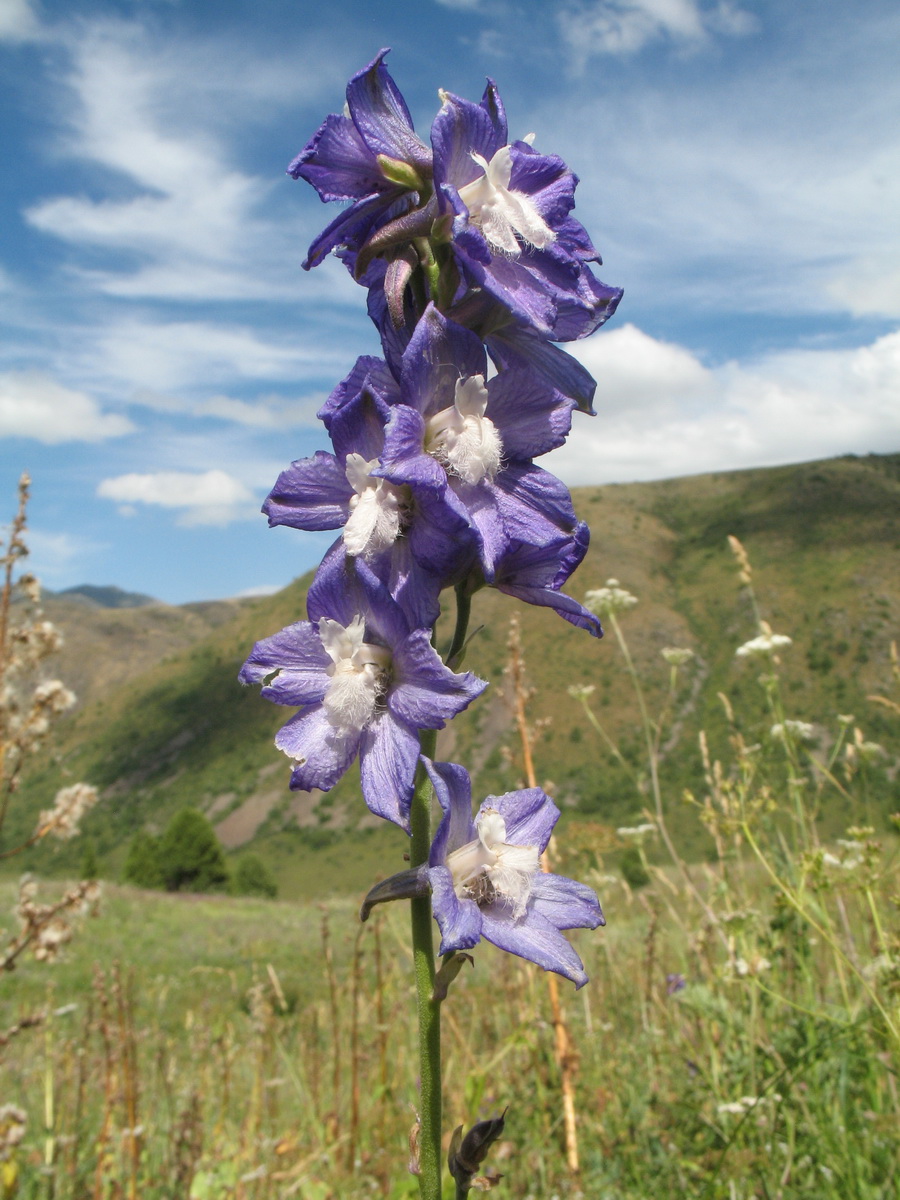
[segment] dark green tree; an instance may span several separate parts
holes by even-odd
[[[221,890],[228,884],[228,871],[222,848],[208,819],[196,809],[183,809],[173,817],[159,841],[159,858],[166,890],[202,892]]]
[[[123,870],[123,881],[144,888],[161,889],[165,886],[159,851],[159,839],[144,831],[138,831],[131,840]]]
[[[237,862],[231,879],[230,890],[234,895],[275,897],[277,893],[277,884],[265,862],[257,855],[251,853],[241,856]]]

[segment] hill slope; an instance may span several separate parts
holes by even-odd
[[[748,597],[740,588],[725,537],[738,535],[750,553],[761,614],[796,643],[784,657],[783,673],[793,718],[834,725],[837,712],[852,712],[872,739],[891,740],[889,715],[865,697],[888,688],[889,646],[900,617],[900,455],[845,458],[795,466],[575,491],[576,508],[592,527],[592,549],[569,589],[578,597],[615,575],[641,602],[621,619],[653,710],[661,703],[669,672],[659,653],[665,645],[689,646],[699,655],[675,701],[676,728],[666,747],[666,787],[679,824],[678,800],[685,786],[702,788],[696,733],[707,730],[714,753],[727,737],[719,692],[737,701],[751,741],[765,726],[756,667],[734,660],[735,647],[756,633]],[[104,800],[87,822],[105,868],[115,872],[131,834],[140,827],[159,829],[174,810],[189,803],[206,809],[229,847],[253,840],[280,872],[287,892],[354,882],[370,861],[400,869],[403,839],[366,814],[351,773],[326,797],[288,792],[288,763],[271,745],[273,733],[289,714],[236,685],[236,672],[254,641],[303,616],[306,579],[273,596],[199,613],[182,609],[166,635],[183,644],[118,684],[80,609],[65,626],[82,665],[59,670],[86,673],[89,658],[99,664],[81,685],[93,699],[67,724],[60,763],[31,777],[32,813],[62,779],[85,778],[102,789]],[[629,761],[641,760],[636,705],[612,636],[598,642],[553,615],[486,590],[475,598],[472,625],[485,624],[471,645],[467,665],[495,685],[440,737],[438,754],[467,764],[478,796],[519,785],[510,707],[501,690],[510,615],[518,612],[533,695],[529,715],[544,731],[535,749],[539,776],[554,781],[559,802],[612,824],[632,821],[642,805],[625,771],[609,757],[566,689],[572,684],[595,684],[594,709]],[[146,621],[157,609],[116,610],[115,619]],[[873,795],[874,806],[887,802],[887,784]],[[49,868],[49,850],[41,848],[38,863]],[[107,644],[128,640],[123,626]]]

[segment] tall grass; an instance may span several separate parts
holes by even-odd
[[[631,772],[636,825],[619,831],[564,816],[554,848],[556,870],[591,879],[605,904],[607,930],[574,935],[592,980],[579,994],[562,989],[580,1159],[578,1174],[567,1169],[565,1127],[551,1000],[539,970],[481,946],[444,1003],[448,1128],[509,1109],[505,1139],[491,1152],[501,1197],[636,1200],[668,1195],[720,1200],[872,1200],[893,1197],[900,1172],[900,952],[895,835],[865,825],[867,777],[896,767],[896,749],[869,744],[862,719],[825,713],[813,729],[792,721],[779,682],[778,645],[735,664],[766,698],[766,724],[751,729],[723,695],[730,737],[720,747],[698,740],[706,787],[686,796],[670,793],[663,748],[693,665],[685,655],[668,655],[670,698],[652,713],[628,648],[626,607],[606,612],[608,628],[638,697],[644,760]],[[418,1189],[403,1169],[416,1104],[406,914],[386,905],[362,928],[351,904],[291,905],[264,901],[153,895],[108,887],[104,911],[53,970],[54,986],[28,960],[0,985],[0,1032],[38,1004],[48,1012],[43,1027],[19,1035],[8,1047],[2,1097],[29,1114],[25,1138],[7,1151],[6,1195],[77,1200],[123,1197],[264,1198],[413,1197]],[[670,831],[672,810],[686,803],[706,831],[709,854],[704,862],[685,862]],[[597,731],[597,753],[615,761],[618,753],[582,690],[572,704]],[[851,825],[841,841],[821,842],[819,814],[838,804]],[[758,611],[756,638],[772,636]],[[745,587],[753,584],[749,563],[739,562]],[[893,712],[896,692],[876,701]]]

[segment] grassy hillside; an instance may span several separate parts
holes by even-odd
[[[783,678],[793,717],[833,731],[838,713],[852,714],[870,739],[890,743],[890,714],[866,697],[886,691],[890,677],[889,647],[900,617],[900,455],[860,458],[575,491],[576,508],[592,527],[592,550],[569,588],[577,597],[615,575],[641,602],[621,619],[652,710],[661,704],[670,673],[659,652],[665,646],[690,646],[699,657],[684,673],[674,707],[675,726],[664,747],[664,786],[677,832],[682,791],[703,786],[696,734],[705,728],[713,754],[724,752],[727,732],[720,693],[739,702],[747,742],[761,739],[769,725],[757,681],[760,667],[734,660],[734,649],[756,633],[750,602],[738,581],[726,535],[738,535],[750,553],[762,616],[795,641],[783,660]],[[85,778],[102,789],[103,801],[86,822],[106,873],[116,876],[129,838],[139,827],[157,831],[176,809],[190,803],[207,810],[229,848],[252,842],[276,868],[285,895],[311,894],[324,888],[358,888],[373,872],[400,865],[404,839],[367,816],[350,775],[327,797],[289,793],[287,763],[270,741],[287,714],[236,683],[237,670],[254,641],[303,616],[306,579],[272,597],[206,609],[148,609],[52,615],[66,627],[70,656],[58,673],[91,698],[65,727],[60,758],[29,778],[23,831],[60,781]],[[491,690],[441,736],[438,754],[467,764],[475,778],[476,795],[519,785],[520,767],[508,696],[502,694],[509,618],[518,612],[533,696],[529,716],[542,732],[535,751],[539,777],[553,782],[559,803],[584,817],[614,825],[634,821],[644,802],[628,771],[608,754],[567,689],[572,685],[595,684],[594,709],[629,764],[640,765],[638,710],[613,637],[595,641],[546,610],[531,609],[489,590],[476,597],[472,622],[485,628],[472,642],[466,666],[492,681]],[[872,773],[868,799],[873,819],[889,810],[892,763]],[[72,868],[73,848],[39,848],[33,861],[42,870]],[[133,670],[122,671],[123,652],[140,626],[145,640]],[[695,855],[706,849],[692,820],[689,825]],[[838,826],[847,815],[836,811],[823,817]]]

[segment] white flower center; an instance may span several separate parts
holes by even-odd
[[[330,723],[341,733],[359,732],[368,724],[387,688],[392,657],[390,651],[383,647],[364,642],[365,624],[363,616],[357,614],[346,628],[330,618],[320,618],[319,631],[323,646],[333,663],[325,670],[331,678],[323,702]]]
[[[489,162],[473,151],[470,156],[482,169],[484,175],[459,189],[459,195],[469,211],[469,219],[479,227],[492,248],[513,256],[518,255],[521,249],[517,236],[527,245],[542,248],[554,241],[556,235],[544,221],[531,198],[522,192],[509,189],[512,168],[511,147],[507,145],[498,150]]]
[[[511,907],[516,919],[523,915],[531,892],[533,879],[539,866],[540,855],[537,846],[507,845],[505,821],[496,810],[488,808],[481,811],[476,819],[478,838],[447,855],[446,864],[451,873],[456,894],[461,899],[472,899],[481,907],[500,902]]]
[[[393,486],[385,480],[374,477],[369,473],[378,463],[378,459],[366,461],[358,453],[347,454],[345,465],[346,477],[356,493],[350,500],[350,515],[344,529],[343,538],[348,553],[352,556],[375,554],[393,545],[400,533],[405,513],[409,503],[409,488]]]
[[[491,480],[500,468],[503,448],[499,432],[491,420],[484,415],[488,400],[488,394],[482,375],[477,375],[456,382],[454,405],[435,414],[427,420],[424,441],[426,451],[438,460],[448,470],[467,482],[476,484],[486,477]]]

